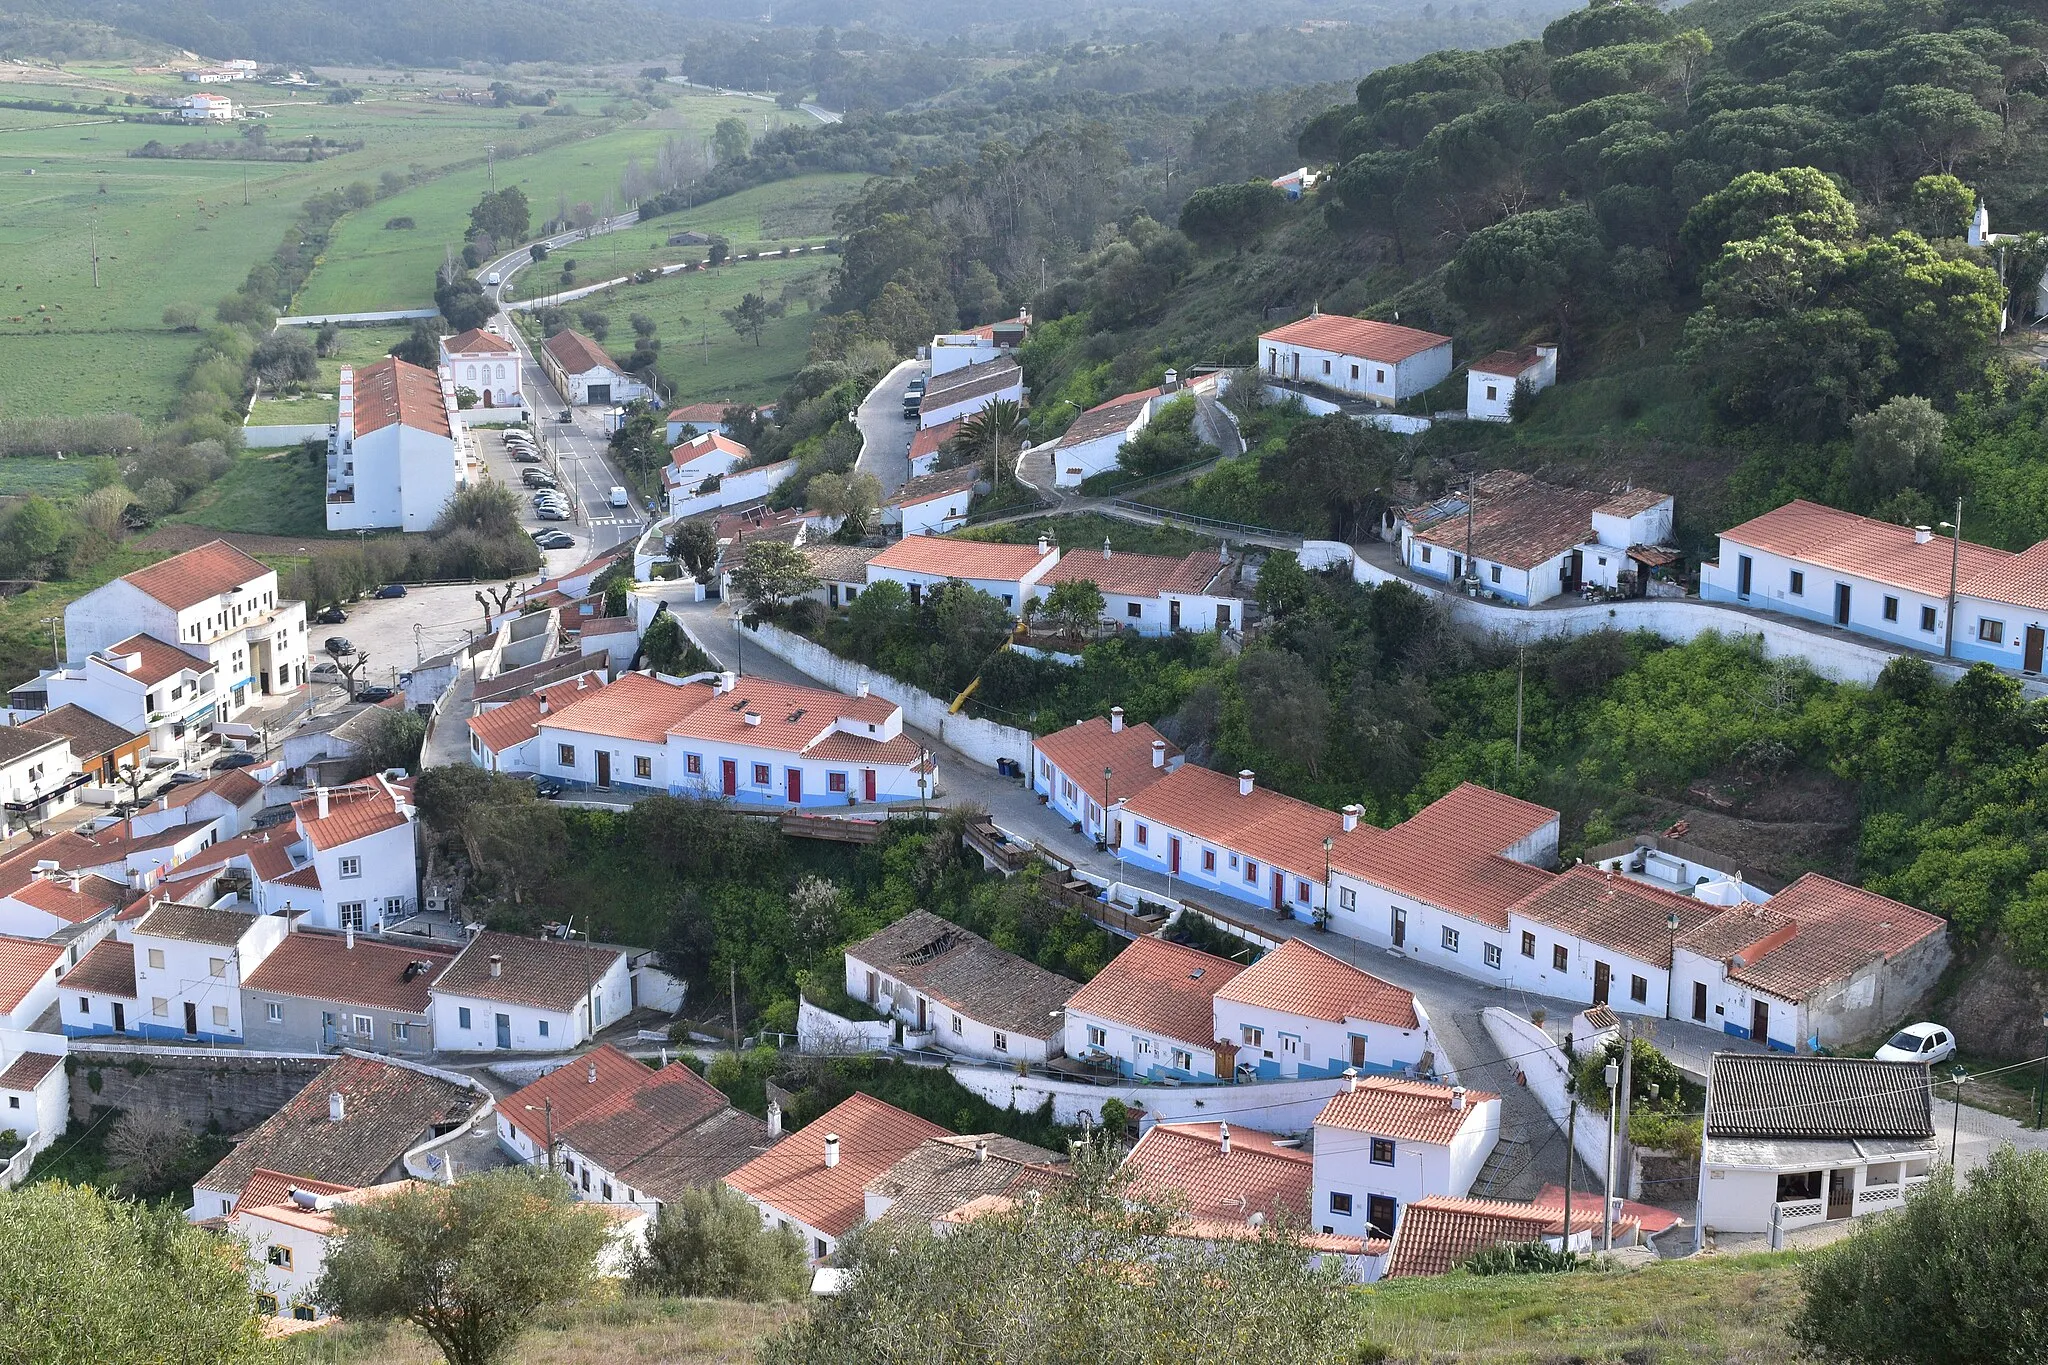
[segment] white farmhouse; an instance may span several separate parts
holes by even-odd
[[[25,1151],[14,1158],[27,1163],[62,1137],[69,1125],[69,1078],[65,1067],[67,1046],[61,1036],[31,1031],[11,1031],[0,1035],[0,1132],[12,1132],[24,1145]]]
[[[1032,786],[1048,807],[1086,836],[1105,842],[1115,837],[1114,830],[1105,826],[1104,811],[1114,811],[1126,800],[1180,767],[1185,757],[1149,724],[1126,725],[1122,707],[1114,707],[1107,718],[1095,717],[1034,739]]]
[[[344,369],[340,377],[338,422],[329,444],[326,508],[328,530],[399,529],[416,532],[428,530],[459,489],[467,485],[470,462],[449,370],[429,371],[392,357],[357,371]]]
[[[1553,386],[1557,381],[1557,347],[1553,345],[1535,345],[1509,350],[1496,351],[1469,364],[1466,414],[1471,420],[1510,421],[1510,407],[1517,388],[1526,386],[1532,393]]]
[[[71,959],[70,951],[62,941],[0,937],[0,1030],[30,1030],[56,998],[60,978]]]
[[[1398,324],[1316,313],[1259,336],[1260,367],[1266,379],[1310,385],[1390,406],[1422,393],[1444,380],[1453,368],[1451,338]]]
[[[521,697],[483,709],[468,720],[471,762],[487,770],[512,773],[537,771],[539,760],[534,742],[545,717],[603,689],[607,684],[603,670],[591,670],[557,683],[551,683]]]
[[[1059,554],[1042,536],[1035,547],[917,535],[904,538],[867,563],[867,585],[889,580],[904,585],[913,603],[921,602],[926,592],[955,579],[999,599],[1013,614],[1020,612],[1041,578],[1058,562]]]
[[[802,1237],[813,1262],[829,1257],[844,1237],[866,1218],[866,1187],[927,1141],[952,1136],[938,1125],[857,1091],[808,1125],[777,1142],[769,1150],[730,1173],[723,1182],[748,1199],[760,1213],[764,1227],[793,1229]]]
[[[971,465],[912,477],[884,501],[880,512],[883,526],[900,527],[902,536],[942,535],[958,529],[965,524],[972,499],[978,488],[978,470]]]
[[[460,334],[440,339],[440,363],[459,389],[466,388],[477,395],[477,400],[483,407],[522,407],[520,354],[514,344],[496,332],[480,328],[473,328]]]
[[[558,389],[572,405],[614,405],[652,397],[652,389],[622,370],[594,341],[578,332],[565,329],[546,340],[540,353],[543,366]]]
[[[1724,913],[1720,905],[1657,888],[1615,872],[1581,864],[1570,868],[1509,909],[1507,935],[1514,950],[1507,965],[1506,978],[1518,989],[1629,1013],[1664,1017],[1673,1001],[1671,975],[1675,946],[1683,937]]]
[[[1314,1121],[1314,1158],[1317,1207],[1311,1221],[1327,1230],[1361,1236],[1393,1235],[1403,1209],[1428,1196],[1461,1197],[1467,1192],[1499,1139],[1501,1101],[1497,1094],[1391,1077],[1361,1077],[1353,1074],[1347,1089],[1332,1098]]]
[[[360,1191],[344,1185],[259,1168],[251,1177],[225,1220],[226,1230],[246,1242],[249,1252],[249,1273],[258,1316],[308,1322],[330,1320],[315,1298],[317,1285],[324,1269],[329,1243],[336,1229],[334,1209],[408,1187],[405,1180]]]
[[[598,1031],[624,1017],[633,1006],[630,962],[624,949],[488,932],[479,933],[435,980],[431,1000],[435,1046],[446,1053],[503,1050],[558,1052],[579,1048]]]
[[[1243,965],[1160,938],[1137,938],[1067,1002],[1063,1045],[1066,1055],[1099,1067],[1112,1074],[1156,1081],[1214,1081],[1230,1076],[1235,1046],[1215,1039],[1213,995],[1242,971]]]
[[[921,427],[937,426],[955,419],[973,417],[997,401],[1022,402],[1024,395],[1022,367],[1013,359],[1005,355],[932,376],[919,405],[919,423]]]
[[[381,933],[386,926],[408,917],[416,906],[419,886],[415,834],[416,815],[410,785],[375,774],[361,782],[337,788],[319,788],[294,802],[292,809],[301,847],[294,850],[296,868],[310,868],[324,904],[310,922],[324,928]]]
[[[1103,596],[1102,624],[1150,636],[1182,632],[1230,632],[1244,623],[1244,601],[1237,586],[1238,568],[1223,546],[1218,552],[1196,551],[1182,558],[1114,551],[1106,539],[1100,551],[1078,550],[1066,554],[1038,580],[1035,594],[1042,602],[1061,582],[1084,581],[1094,584]]]
[[[933,914],[919,910],[845,950],[846,992],[924,1038],[917,1044],[993,1062],[1044,1062],[1061,1051],[1062,1014],[1078,983],[1034,965]]]
[[[209,121],[233,121],[239,115],[231,97],[207,92],[201,92],[186,97],[177,104],[179,116],[182,120],[198,122]]]
[[[1213,1035],[1219,1046],[1235,1042],[1238,1058],[1230,1073],[1242,1078],[1299,1079],[1359,1072],[1411,1075],[1437,1054],[1427,1014],[1412,993],[1341,961],[1299,939],[1288,939],[1219,988],[1213,996]]]
[[[1477,590],[1517,605],[1533,605],[1589,585],[1646,595],[1651,570],[1671,563],[1677,556],[1670,546],[1675,502],[1671,495],[1645,488],[1603,492],[1551,485],[1512,470],[1494,470],[1474,477],[1467,487],[1422,506],[1387,514],[1385,536],[1396,544],[1403,564],[1416,575],[1452,584],[1476,585]]]
[[[1155,401],[1162,395],[1162,389],[1155,388],[1114,397],[1081,413],[1056,441],[1051,454],[1056,487],[1078,487],[1085,478],[1116,468],[1122,446],[1143,431],[1156,413]]]

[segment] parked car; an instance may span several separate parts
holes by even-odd
[[[344,624],[348,618],[348,613],[338,605],[329,607],[319,612],[315,618],[316,623],[326,625]]]
[[[541,462],[542,457],[536,450],[529,446],[518,446],[511,449],[511,456],[514,461],[519,463],[532,464]]]
[[[395,599],[407,596],[407,587],[401,583],[391,583],[382,586],[375,592],[374,596],[379,599]]]
[[[574,419],[573,412],[569,410],[565,409],[558,412],[555,418],[556,422],[564,424],[573,423]]]
[[[380,703],[391,699],[397,693],[391,686],[377,684],[363,687],[357,693],[357,700],[368,703]]]
[[[339,668],[332,661],[321,661],[314,664],[310,671],[310,677],[316,680],[337,680],[342,676]]]
[[[250,752],[231,752],[221,755],[212,762],[210,769],[215,772],[222,772],[254,765],[260,761],[260,756]]]
[[[570,504],[566,499],[558,497],[538,497],[533,500],[534,507],[538,510],[543,509],[566,510],[570,509]]]
[[[353,646],[346,636],[335,636],[325,639],[323,649],[331,656],[338,656],[353,652]]]
[[[564,783],[557,779],[546,777],[535,778],[534,786],[536,795],[543,799],[556,799],[564,795],[567,789]]]
[[[166,784],[167,787],[177,787],[201,782],[205,780],[204,774],[187,770],[179,770],[171,775]]]
[[[544,521],[565,521],[569,519],[569,513],[564,509],[552,506],[539,508],[536,514],[537,518]]]
[[[553,475],[541,470],[529,469],[521,472],[521,481],[530,488],[556,487],[557,483]]]
[[[1930,1022],[1922,1022],[1905,1026],[1873,1054],[1876,1060],[1898,1062],[1938,1063],[1952,1057],[1957,1047],[1952,1033],[1946,1028]]]
[[[535,537],[536,546],[544,550],[572,549],[576,543],[573,537],[564,532],[551,530],[537,533]]]

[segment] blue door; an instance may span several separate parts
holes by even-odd
[[[507,1050],[511,1049],[511,1036],[509,1015],[498,1012],[495,1016],[496,1032],[496,1048]]]

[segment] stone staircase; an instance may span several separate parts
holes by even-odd
[[[1053,442],[1047,442],[1040,445],[1024,449],[1016,459],[1015,472],[1017,480],[1047,497],[1057,497],[1054,485]]]
[[[1472,1184],[1470,1194],[1474,1197],[1500,1198],[1512,1197],[1509,1193],[1527,1171],[1534,1158],[1534,1149],[1522,1136],[1502,1134]]]

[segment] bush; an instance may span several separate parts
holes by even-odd
[[[628,1275],[634,1291],[647,1294],[760,1302],[801,1298],[808,1288],[807,1250],[800,1236],[787,1226],[771,1229],[763,1225],[757,1209],[742,1196],[722,1184],[686,1191],[681,1198],[664,1204],[642,1248],[629,1263]]]
[[[1540,1242],[1491,1246],[1469,1257],[1459,1268],[1478,1276],[1563,1273],[1577,1270],[1581,1259],[1576,1253],[1552,1248]]]
[[[415,220],[409,216],[394,216],[386,221],[384,225],[385,230],[410,230],[416,227]]]

